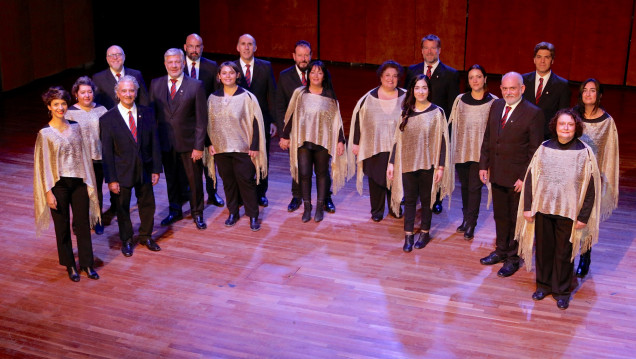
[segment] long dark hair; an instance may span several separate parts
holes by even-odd
[[[419,74],[411,80],[408,86],[406,94],[402,104],[402,121],[399,127],[400,131],[404,131],[404,129],[408,121],[408,117],[413,113],[416,100],[414,94],[414,88],[417,82],[424,79],[428,87],[428,93],[427,100],[430,101],[432,97],[432,92],[430,79],[424,74]]]
[[[602,108],[600,105],[603,92],[603,87],[597,79],[593,78],[589,78],[584,81],[580,84],[579,90],[578,103],[576,107],[581,117],[581,118],[585,118],[585,106],[582,99],[583,91],[586,85],[591,82],[595,84],[596,90],[596,100],[593,111],[595,111],[600,108]]]
[[[315,66],[316,67],[320,68],[323,73],[323,78],[322,82],[323,94],[331,98],[336,99],[335,92],[334,92],[330,74],[326,66],[322,61],[318,60],[313,60],[315,61],[310,62],[307,68],[309,74]],[[305,88],[305,91],[309,92],[310,81],[307,81],[307,84]]]

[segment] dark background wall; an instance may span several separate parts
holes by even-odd
[[[289,59],[293,45],[299,38],[312,42],[315,54],[324,60],[354,63],[378,64],[390,57],[405,65],[420,62],[419,39],[428,33],[435,33],[442,38],[441,61],[461,70],[479,62],[491,73],[499,74],[514,70],[520,72],[533,71],[532,48],[540,41],[553,42],[557,49],[554,67],[555,72],[573,81],[581,81],[588,77],[597,77],[605,84],[636,86],[636,62],[632,41],[636,0],[616,0],[609,2],[566,0],[505,1],[501,0],[353,0],[349,1],[337,0],[182,0],[177,3],[178,10],[161,7],[158,2],[127,1],[124,13],[115,13],[112,2],[83,0],[0,0],[0,84],[3,91],[14,89],[37,79],[58,73],[69,68],[80,67],[101,69],[105,67],[105,49],[112,44],[122,45],[127,54],[126,66],[143,69],[146,76],[163,72],[162,55],[168,47],[181,47],[188,33],[198,32],[203,36],[206,53],[236,55],[236,39],[243,33],[251,33],[257,40],[257,56]]]

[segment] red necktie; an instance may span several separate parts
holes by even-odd
[[[503,129],[505,127],[509,112],[510,112],[511,108],[510,106],[506,106],[505,112],[501,120],[501,128]]]
[[[129,116],[129,126],[132,134],[135,140],[136,142],[137,140],[137,130],[134,119],[131,111],[128,112]]]
[[[539,81],[539,85],[537,89],[536,96],[536,103],[537,105],[542,94],[543,86],[543,78],[540,78]]]
[[[245,72],[246,81],[249,88],[251,85],[251,79],[250,64],[246,64],[246,74]]]
[[[190,77],[196,79],[196,66],[195,68],[196,62],[192,62]]]
[[[116,74],[117,78],[117,82],[118,81],[121,79],[121,74],[119,73]]]
[[[432,74],[431,73],[432,66],[430,65],[428,65],[427,68],[426,76],[430,79]]]
[[[173,83],[172,84],[170,91],[170,96],[173,100],[176,93],[176,87],[177,79],[171,79],[169,80]]]
[[[301,81],[303,86],[306,86],[307,84],[305,73],[306,72],[302,72],[302,77]]]

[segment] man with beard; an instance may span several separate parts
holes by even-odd
[[[300,40],[295,45],[292,55],[295,65],[284,70],[279,74],[278,87],[276,93],[276,121],[279,133],[283,133],[284,121],[284,117],[289,103],[293,93],[296,88],[307,85],[309,69],[307,67],[311,60],[312,52],[310,43],[304,40]],[[300,185],[292,179],[292,195],[293,197],[288,206],[288,211],[292,212],[298,209],[302,203],[302,195]],[[330,213],[335,213],[335,208],[329,192],[325,200],[325,206],[324,210]],[[331,182],[327,186],[331,188]],[[326,178],[330,181],[330,177]]]
[[[186,54],[186,64],[184,72],[186,75],[198,80],[202,81],[205,91],[206,99],[216,90],[218,83],[216,78],[217,72],[217,63],[201,56],[204,48],[202,39],[198,34],[194,33],[188,36],[184,45],[184,49]],[[220,207],[224,207],[224,201],[218,194],[213,179],[209,177],[207,167],[204,166],[203,170],[206,180],[205,188],[208,195],[208,203]],[[183,170],[178,172],[184,174]],[[185,180],[183,183],[187,183]],[[185,192],[189,192],[187,189]]]

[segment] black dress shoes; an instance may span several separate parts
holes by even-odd
[[[121,248],[122,254],[126,257],[131,257],[133,254],[133,248],[132,241],[130,238],[129,240],[123,241],[122,244]]]
[[[104,227],[100,222],[96,222],[94,226],[94,230],[96,235],[102,235],[104,232]]]
[[[260,196],[257,201],[259,206],[264,207],[268,207],[268,200],[266,196]]]
[[[568,308],[569,306],[569,298],[564,298],[566,299],[558,299],[557,302],[557,307],[562,310],[564,310]]]
[[[535,301],[539,301],[543,299],[548,295],[551,294],[547,292],[540,289],[537,289],[532,295],[532,299]]]
[[[80,281],[80,277],[77,271],[77,269],[75,265],[71,266],[68,266],[66,267],[69,279],[74,282],[78,282]]]
[[[465,230],[464,235],[464,239],[466,240],[470,240],[474,238],[474,235],[475,225],[468,225]]]
[[[518,260],[515,260],[507,259],[502,268],[498,271],[497,275],[500,277],[507,277],[511,276],[518,271],[520,265]]]
[[[196,215],[193,220],[198,230],[203,230],[207,228],[207,225],[204,220],[202,215]]]
[[[331,197],[332,196],[329,196],[325,199],[323,207],[324,211],[325,211],[329,213],[335,213],[336,209]]]
[[[147,247],[149,250],[154,251],[160,251],[161,249],[159,245],[153,240],[149,238],[149,239],[142,241],[139,243]]]
[[[167,226],[172,224],[182,219],[183,219],[183,215],[181,211],[177,212],[174,212],[170,211],[167,217],[166,217],[161,221],[161,225],[163,226]]]
[[[429,242],[430,240],[430,236],[429,232],[420,232],[418,239],[414,245],[415,248],[417,249],[421,249],[425,247]]]
[[[87,277],[94,280],[98,280],[99,279],[99,275],[98,274],[93,267],[89,266],[90,267],[80,267],[80,271],[86,273]]]
[[[236,214],[230,214],[226,221],[225,222],[225,226],[230,227],[234,226],[238,221],[240,218],[239,214],[238,213]]]
[[[411,252],[413,248],[414,242],[414,234],[406,234],[405,237],[405,239],[403,247],[403,251],[407,253]]]
[[[261,228],[261,226],[259,222],[257,217],[251,217],[250,220],[250,229],[254,232],[259,231]]]
[[[300,198],[293,197],[288,206],[288,212],[293,212],[297,210],[300,206],[302,204],[303,200]]]
[[[499,255],[494,251],[489,254],[489,255],[485,257],[480,259],[480,263],[483,265],[493,265],[501,262],[505,260],[506,258],[505,256],[501,256]]]
[[[375,222],[379,222],[382,221],[383,217],[382,215],[372,215],[371,219]]]
[[[465,232],[468,225],[467,221],[464,219],[460,226],[457,227],[456,232],[459,233],[463,233]]]
[[[307,222],[311,219],[311,215],[312,207],[311,203],[305,201],[304,204],[304,211],[302,217],[302,222],[305,223]]]
[[[224,201],[217,193],[213,193],[208,195],[208,199],[207,203],[218,207],[222,207],[225,205]]]
[[[438,214],[442,213],[443,209],[442,202],[441,200],[436,200],[434,204],[432,210],[432,211],[434,214]]]
[[[591,249],[585,253],[581,255],[580,254],[579,264],[576,271],[576,276],[580,278],[584,278],[588,273],[591,262]]]
[[[314,217],[315,222],[320,222],[323,220],[324,216],[324,210],[325,212],[327,206],[326,201],[323,205],[322,201],[317,201],[317,206]]]

